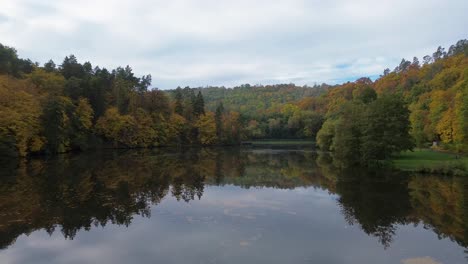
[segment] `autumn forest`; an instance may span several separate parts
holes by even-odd
[[[338,85],[325,84],[299,87],[293,84],[263,85],[243,85],[231,88],[219,87],[181,87],[171,90],[160,90],[151,86],[151,75],[137,77],[130,66],[121,67],[111,70],[94,65],[90,62],[82,63],[72,54],[57,64],[51,60],[43,64],[20,58],[15,48],[0,45],[0,156],[24,156],[40,154],[51,154],[98,148],[149,148],[162,146],[211,145],[237,145],[244,141],[263,139],[309,139],[315,141],[320,149],[331,152],[351,164],[362,164],[389,159],[396,153],[418,147],[428,147],[434,145],[441,149],[456,152],[468,152],[468,40],[461,40],[447,49],[440,47],[432,54],[421,59],[403,60],[393,70],[385,69],[380,77],[375,80],[365,77]]]

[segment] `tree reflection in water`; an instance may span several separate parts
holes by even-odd
[[[2,165],[0,180],[0,248],[6,248],[14,243],[18,236],[43,228],[51,234],[59,228],[66,239],[73,239],[80,230],[89,230],[94,226],[104,226],[108,223],[129,226],[135,215],[150,217],[150,208],[169,195],[186,202],[202,198],[205,185],[233,185],[245,188],[258,187],[289,189],[300,187],[320,188],[336,195],[344,217],[350,224],[358,225],[365,233],[377,237],[384,247],[389,247],[399,225],[412,224],[422,224],[433,231],[441,238],[447,237],[464,247],[468,247],[468,179],[458,178],[444,178],[433,176],[413,176],[386,170],[368,172],[363,170],[341,171],[334,168],[331,158],[311,151],[288,151],[232,148],[227,150],[211,149],[116,151],[61,156],[49,159],[32,159],[28,161],[8,161]]]

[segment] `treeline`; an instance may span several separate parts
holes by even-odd
[[[226,111],[233,111],[239,113],[241,118],[245,138],[252,139],[303,139],[305,138],[314,139],[323,122],[323,117],[314,111],[299,108],[296,104],[299,100],[309,97],[315,97],[323,94],[334,86],[325,84],[310,86],[297,86],[293,84],[261,85],[254,85],[244,84],[233,88],[219,87],[208,87],[198,88],[201,92],[205,100],[206,108],[213,111],[222,103]],[[169,93],[174,95],[174,89]]]
[[[284,104],[298,101],[306,97],[312,97],[321,95],[333,86],[325,84],[310,86],[297,86],[294,84],[259,85],[243,84],[232,88],[218,87],[206,87],[200,88],[205,99],[207,109],[214,111],[218,104],[222,102],[227,110],[240,112],[244,115],[256,118],[259,118],[277,111],[278,107]]]
[[[221,106],[216,113],[204,110],[202,94],[195,95],[194,89],[177,90],[177,99],[171,100],[166,93],[156,89],[149,89],[151,82],[151,75],[136,77],[129,66],[109,70],[105,68],[95,67],[89,62],[79,63],[74,55],[67,56],[58,67],[52,60],[43,65],[19,58],[15,49],[0,45],[0,152],[2,156],[23,156],[36,153],[61,153],[73,150],[81,150],[100,146],[126,148],[197,144],[209,145],[214,144],[237,144],[241,137],[239,113],[224,111]]]
[[[357,165],[369,165],[377,161],[390,160],[395,153],[407,150],[411,150],[414,146],[409,133],[410,128],[409,117],[409,111],[404,102],[403,98],[393,95],[383,95],[378,98],[376,93],[372,88],[368,87],[363,89],[361,93],[357,95],[351,100],[343,103],[336,109],[328,113],[326,121],[320,130],[317,136],[317,143],[321,150],[333,152],[336,165],[340,167],[347,167]]]
[[[432,56],[425,56],[422,63],[415,57],[412,61],[402,60],[399,66],[392,71],[388,69],[374,82],[367,78],[363,78],[336,87],[320,97],[306,98],[298,104],[323,114],[326,120],[317,137],[317,143],[324,150],[332,151],[337,158],[343,160],[347,165],[360,164],[367,165],[372,162],[390,159],[393,155],[414,146],[423,147],[432,146],[458,152],[468,152],[468,40],[462,40],[450,47],[447,53],[441,46]]]
[[[376,108],[382,97],[398,97],[394,101],[404,102],[400,106],[401,116],[395,117],[402,122],[409,121],[403,131],[408,131],[409,135],[403,134],[419,147],[428,147],[434,144],[443,149],[460,152],[468,152],[468,72],[468,40],[460,40],[446,51],[441,46],[431,55],[424,56],[421,62],[415,56],[411,61],[404,59],[394,70],[386,69],[375,82],[368,78],[361,78],[355,81],[333,86],[324,84],[311,87],[299,87],[292,84],[283,84],[266,86],[258,85],[252,86],[247,84],[232,88],[218,87],[206,87],[201,89],[207,108],[213,111],[221,102],[227,110],[238,112],[242,121],[243,135],[249,139],[280,138],[315,139],[325,120],[329,120],[324,128],[331,130],[331,124],[350,117],[342,117],[341,113],[346,113],[357,104],[366,105],[371,102],[363,102],[363,100],[379,100],[374,104]],[[378,142],[390,140],[388,135],[391,131],[380,131],[387,134],[379,136]],[[390,153],[386,150],[373,156],[388,157]],[[334,130],[347,132],[344,127],[337,126]],[[330,141],[325,149],[335,151]],[[334,146],[343,145],[338,137]],[[355,155],[363,153],[357,147]],[[362,114],[361,118],[372,118]],[[403,108],[410,109],[405,114]],[[406,144],[405,149],[412,144]],[[368,114],[374,110],[367,110]],[[391,108],[396,105],[387,105]],[[383,108],[382,113],[387,111]],[[360,98],[370,96],[371,98]]]
[[[432,55],[424,56],[422,63],[416,58],[410,61],[404,59],[394,70],[386,69],[378,79],[361,78],[355,81],[333,86],[324,84],[311,87],[299,87],[292,84],[285,84],[265,86],[248,84],[233,88],[217,87],[193,88],[188,87],[165,91],[150,88],[151,75],[136,77],[129,66],[110,70],[93,66],[88,62],[81,64],[73,55],[66,57],[59,66],[50,61],[41,66],[28,60],[20,59],[13,48],[0,45],[0,151],[3,155],[24,156],[31,153],[55,153],[100,146],[131,148],[173,145],[196,145],[239,144],[241,140],[282,138],[315,139],[323,150],[334,152],[337,159],[342,158],[350,165],[371,163],[388,159],[400,151],[412,148],[435,145],[440,148],[460,152],[468,152],[468,40],[461,40],[446,51],[440,46]]]

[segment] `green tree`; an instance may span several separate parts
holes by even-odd
[[[382,160],[389,160],[393,155],[406,150],[410,150],[415,146],[409,133],[410,129],[409,115],[409,111],[407,106],[401,97],[393,95],[384,95],[371,103],[365,112],[364,121],[362,127],[362,138],[361,155],[363,163]]]
[[[318,132],[322,126],[324,121],[324,119],[322,115],[316,112],[310,111],[303,111],[302,116],[304,124],[303,133],[305,137],[311,138],[315,139],[317,135]]]
[[[112,85],[113,87],[113,102],[121,114],[127,114],[129,111],[129,109],[133,84],[132,82],[121,77],[116,77],[118,78],[115,78]]]
[[[202,91],[199,91],[196,98],[194,106],[194,112],[196,116],[204,115],[205,113],[205,109],[203,96],[201,92]]]
[[[83,67],[84,66],[79,63],[78,63],[77,59],[74,55],[70,55],[70,56],[65,57],[60,67],[60,71],[65,78],[68,79],[72,77],[75,77],[79,79],[83,78],[85,74],[85,71]]]
[[[363,151],[364,142],[361,142],[364,131],[362,131],[362,123],[367,122],[362,116],[365,109],[365,105],[358,103],[349,103],[343,106],[343,112],[340,117],[336,122],[334,126],[334,134],[333,141],[331,148],[335,162],[338,167],[347,167],[359,165],[361,161],[361,151]]]
[[[44,64],[44,70],[48,72],[55,72],[57,70],[56,65],[53,60],[49,60],[48,62]]]
[[[353,91],[353,99],[361,102],[365,104],[367,104],[377,99],[377,94],[373,88],[369,86],[358,89],[357,90]]]
[[[78,101],[77,105],[74,110],[72,121],[73,130],[73,134],[71,136],[71,140],[72,148],[84,149],[88,149],[89,147],[90,138],[93,124],[94,112],[92,108],[87,99],[81,97]]]
[[[52,96],[47,101],[44,107],[42,119],[44,130],[44,135],[47,141],[47,151],[51,153],[63,153],[70,150],[70,136],[73,132],[72,130],[70,117],[73,110],[73,104],[69,98],[61,96]]]
[[[216,108],[215,117],[216,135],[217,137],[219,142],[222,142],[223,140],[223,121],[224,107],[222,102],[220,102]]]
[[[184,112],[183,99],[182,89],[180,87],[177,87],[176,91],[175,89],[175,107],[174,109],[175,113],[180,114],[178,115],[183,115]]]

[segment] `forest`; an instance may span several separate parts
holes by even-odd
[[[299,87],[293,84],[263,85],[243,85],[231,88],[221,87],[181,87],[171,90],[159,90],[151,85],[151,75],[136,77],[130,65],[110,70],[93,65],[89,62],[80,63],[74,55],[69,55],[58,65],[51,60],[43,64],[20,58],[14,48],[0,44],[0,156],[25,156],[39,154],[50,154],[97,148],[149,148],[163,146],[209,145],[236,145],[246,140],[263,139],[314,139],[321,150],[334,152],[336,157],[350,164],[362,164],[389,159],[396,153],[418,147],[428,147],[434,145],[441,149],[457,152],[468,152],[468,40],[461,40],[447,49],[440,47],[431,55],[424,56],[421,63],[415,56],[411,61],[404,59],[394,70],[386,69],[376,81],[364,77],[352,82],[336,85],[325,84]]]

